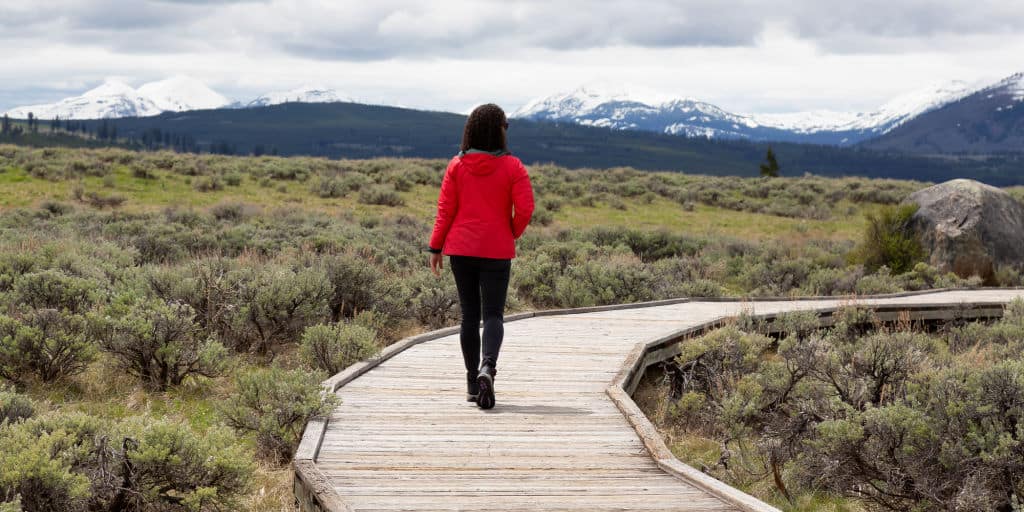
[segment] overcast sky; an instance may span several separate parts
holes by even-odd
[[[590,83],[634,85],[675,96],[699,98],[735,112],[784,112],[821,109],[863,111],[874,109],[892,97],[937,82],[959,79],[971,82],[998,79],[1024,69],[1024,1],[1020,0],[504,0],[332,0],[203,1],[191,0],[1,0],[0,13],[0,109],[74,96],[112,76],[134,85],[180,73],[196,77],[231,99],[249,100],[262,93],[312,83],[323,84],[367,102],[460,112],[490,100],[512,111],[530,99]]]

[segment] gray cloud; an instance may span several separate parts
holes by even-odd
[[[855,2],[817,2],[801,0],[790,0],[779,5],[780,11],[797,13],[781,18],[799,36],[815,42],[827,51],[850,53],[870,53],[887,50],[893,52],[931,47],[944,47],[958,44],[962,39],[980,35],[1009,34],[1024,34],[1024,4],[1015,1],[993,0],[866,0]]]
[[[308,82],[326,83],[373,101],[458,109],[494,96],[512,104],[598,78],[643,84],[674,94],[697,95],[730,107],[754,111],[812,108],[867,108],[931,80],[975,77],[1014,71],[1024,47],[1024,5],[1018,0],[383,0],[48,0],[44,2],[0,1],[0,53],[6,56],[0,71],[0,108],[49,100],[75,94],[111,75],[135,84],[177,73],[190,74],[237,98]],[[468,62],[502,65],[501,74],[472,70],[477,75],[457,80]]]
[[[372,3],[317,0],[145,0],[130,2],[111,0],[57,0],[38,5],[17,2],[0,5],[0,40],[16,38],[98,45],[124,52],[180,53],[200,49],[273,51],[318,59],[367,61],[405,56],[463,57],[515,53],[525,48],[560,51],[619,46],[662,48],[701,46],[751,47],[769,23],[783,26],[826,51],[846,53],[871,52],[896,52],[933,45],[955,45],[958,38],[979,34],[1024,32],[1024,9],[1019,2],[1000,0],[867,0],[863,1],[781,0],[770,2],[754,0],[581,0],[545,1],[445,0],[441,1],[379,0]]]

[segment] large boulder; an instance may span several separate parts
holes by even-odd
[[[917,191],[908,197],[907,201],[915,203],[920,207],[911,220],[911,226],[920,239],[932,265],[964,277],[978,275],[988,284],[995,284],[994,275],[997,268],[1004,266],[1024,268],[1024,206],[1003,190],[970,179],[956,179]]]

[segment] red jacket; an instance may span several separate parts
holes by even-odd
[[[454,157],[447,167],[441,187],[435,224],[430,243],[432,249],[442,249],[444,254],[501,259],[515,258],[515,240],[519,238],[530,221],[534,208],[533,192],[526,168],[518,158],[508,154],[501,156],[475,152]]]

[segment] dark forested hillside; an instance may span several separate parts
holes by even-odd
[[[264,108],[204,110],[137,118],[84,122],[94,133],[106,127],[141,147],[238,154],[310,155],[337,158],[366,158],[384,156],[443,158],[456,154],[465,117],[456,114],[347,103],[314,104],[290,103]],[[562,166],[605,168],[619,166],[719,175],[755,175],[769,145],[762,143],[711,140],[631,131],[618,131],[573,125],[513,120],[509,133],[511,150],[526,162],[551,162]],[[922,158],[876,152],[865,149],[779,143],[772,145],[784,175],[854,175],[940,181],[956,177],[970,177],[997,185],[1024,183],[1020,156],[1006,156],[995,159]]]

